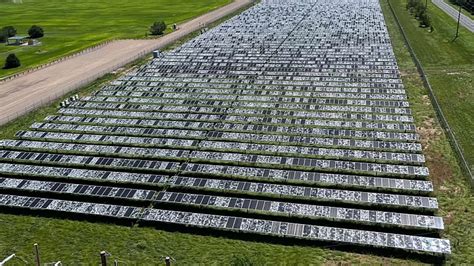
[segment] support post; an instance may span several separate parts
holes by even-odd
[[[39,248],[37,243],[35,243],[34,246],[35,254],[35,258],[36,266],[40,266],[41,265],[40,260]]]
[[[107,266],[107,262],[106,253],[105,251],[101,251],[100,253],[101,261],[101,266]]]
[[[167,256],[165,259],[165,264],[166,266],[170,266],[171,264],[171,258]]]

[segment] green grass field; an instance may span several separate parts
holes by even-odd
[[[439,203],[439,215],[444,217],[446,227],[443,236],[451,240],[453,253],[446,263],[455,265],[464,264],[471,264],[474,259],[474,247],[471,242],[474,237],[474,197],[468,177],[464,175],[460,168],[455,155],[438,121],[428,96],[428,92],[424,87],[418,72],[404,43],[403,38],[388,7],[387,0],[380,0],[382,6],[394,49],[405,86],[408,94],[416,125],[420,134],[431,178],[435,186],[435,193]],[[438,44],[426,43],[436,41],[428,38],[443,38],[439,35],[425,36],[429,33],[417,27],[417,21],[403,14],[403,21],[405,29],[410,28],[410,40],[415,49],[432,49],[436,48],[442,50],[439,55],[432,55],[425,51],[420,53],[419,60],[428,60],[429,56],[449,57],[450,49],[452,53],[451,64],[458,63],[467,67],[472,57],[463,58],[468,53],[461,49],[472,49],[472,44],[467,44],[465,40],[458,44],[450,44],[446,41]],[[458,111],[460,116],[468,117],[472,120],[472,111],[468,110],[468,106],[472,104],[472,91],[469,97],[471,102],[466,104],[456,103],[457,102],[467,103],[462,97],[453,94],[453,87],[460,86],[459,90],[469,91],[473,87],[466,82],[455,82],[455,78],[446,74],[435,77],[431,71],[430,80],[432,85],[436,90],[439,99],[443,101],[444,109],[453,109],[445,105],[450,103],[454,106],[461,106],[461,110],[450,110],[452,116]],[[402,20],[402,13],[407,14],[403,2],[389,0]],[[428,70],[433,71],[437,68],[435,64],[444,64],[433,59]],[[472,130],[472,122],[469,129],[467,121],[465,125],[459,125],[458,129]],[[462,72],[461,79],[470,79],[472,85],[472,77]],[[445,95],[440,95],[440,91],[444,91]],[[434,34],[440,30],[436,27]],[[447,21],[449,17],[442,16]],[[444,87],[442,82],[450,87]]]
[[[418,27],[418,22],[405,10],[405,1],[391,1],[393,7],[403,26],[414,49],[426,72],[444,113],[468,160],[472,169],[474,165],[474,93],[473,89],[474,67],[474,34],[460,26],[460,36],[456,41],[452,42],[455,32],[456,22],[439,8],[432,4],[428,4],[428,11],[431,17],[435,32],[430,33],[425,29]]]
[[[350,264],[384,265],[389,264],[417,264],[419,262],[337,251],[318,246],[314,247],[270,244],[260,241],[247,241],[166,231],[153,228],[120,226],[112,224],[96,223],[30,216],[20,216],[0,213],[0,257],[15,253],[21,258],[14,262],[33,264],[33,243],[38,242],[40,245],[43,262],[62,261],[66,264],[99,264],[99,251],[106,250],[112,254],[111,258],[130,265],[157,264],[162,256],[170,255],[176,259],[177,264],[236,265],[301,265],[326,263],[331,265]],[[406,88],[417,125],[420,129],[425,152],[440,206],[439,214],[445,217],[446,229],[443,236],[452,240],[453,254],[446,263],[455,265],[470,264],[474,259],[474,246],[471,241],[474,237],[474,199],[469,186],[458,165],[452,150],[436,119],[435,113],[427,98],[427,92],[421,81],[391,14],[388,10],[386,0],[381,1],[398,63],[403,74],[402,78]],[[38,112],[22,118],[15,123],[0,128],[0,138],[11,138],[15,131],[26,128],[35,120],[40,121],[45,115],[55,113],[55,107],[45,107]],[[89,93],[98,87],[100,82],[82,90],[83,95]],[[102,81],[114,78],[110,76]]]
[[[150,25],[157,20],[164,20],[170,28],[172,24],[185,21],[231,2],[230,0],[86,0],[76,1],[68,0],[64,1],[54,0],[22,0],[20,5],[10,0],[1,0],[0,5],[0,28],[6,26],[14,26],[17,30],[17,35],[26,35],[30,26],[34,24],[42,26],[45,32],[45,37],[41,38],[42,45],[38,46],[25,47],[0,45],[0,77],[12,74],[59,58],[105,41],[116,38],[144,38]],[[22,66],[18,68],[6,70],[2,69],[5,59],[9,53],[15,53],[20,59]]]

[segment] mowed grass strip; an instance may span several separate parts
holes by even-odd
[[[150,26],[154,21],[163,20],[167,23],[169,32],[173,24],[188,20],[213,10],[231,2],[231,0],[92,0],[70,1],[48,0],[23,0],[21,4],[16,4],[11,1],[0,1],[0,27],[13,26],[17,29],[17,36],[26,36],[29,28],[34,24],[41,26],[45,32],[45,36],[40,39],[42,45],[25,47],[0,45],[0,77],[10,75],[41,64],[46,63],[111,39],[119,38],[145,38]],[[9,53],[15,53],[21,61],[21,67],[7,70],[3,69],[5,59]]]
[[[470,165],[472,170],[474,166],[474,82],[474,34],[465,28],[461,26],[459,30],[459,36],[453,43],[457,22],[432,3],[428,3],[428,12],[432,19],[434,31],[430,33],[427,29],[420,28],[419,23],[405,8],[406,0],[400,1],[390,0],[393,8],[397,15],[408,36],[410,43],[423,66],[443,111]],[[399,60],[399,64],[403,66],[404,62]]]
[[[434,184],[435,194],[439,202],[439,209],[438,214],[444,218],[445,226],[442,237],[450,239],[452,247],[452,254],[445,263],[449,265],[470,264],[474,259],[474,247],[471,242],[474,237],[474,222],[472,218],[474,214],[474,197],[468,177],[464,175],[458,163],[454,152],[440,125],[433,107],[430,102],[427,89],[423,85],[422,81],[406,47],[400,32],[386,0],[380,0],[396,57],[402,75],[402,79],[408,94],[415,121],[423,146],[423,152],[426,157],[426,163],[430,171],[430,177]],[[399,12],[405,11],[404,4],[391,0],[392,6],[401,5]],[[412,27],[418,25],[413,23]]]

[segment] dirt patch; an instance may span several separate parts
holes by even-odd
[[[420,136],[420,140],[426,157],[426,163],[430,170],[430,175],[433,182],[434,186],[440,188],[445,180],[449,180],[453,177],[453,173],[451,168],[449,164],[446,159],[441,152],[433,150],[434,143],[440,140],[443,133],[439,125],[434,118],[425,116],[426,117],[422,117],[422,121],[421,126],[417,127],[417,132]],[[429,101],[429,97],[427,100]]]
[[[422,95],[421,98],[423,104],[427,106],[431,105],[431,101],[429,96],[427,95]]]
[[[453,211],[448,212],[445,216],[444,219],[445,226],[446,225],[448,225],[452,223],[454,219],[455,212]]]
[[[428,150],[431,144],[432,143],[439,140],[439,139],[442,134],[442,130],[436,123],[434,118],[424,116],[422,121],[421,126],[417,127],[417,132],[420,136],[421,138],[421,142],[425,151],[429,151]]]
[[[445,181],[453,178],[453,173],[451,167],[444,157],[438,152],[429,151],[424,153],[426,154],[427,165],[430,171],[430,177],[432,181],[434,186],[440,190],[444,190],[442,186]]]

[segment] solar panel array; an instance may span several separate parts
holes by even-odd
[[[16,139],[0,141],[0,206],[128,219],[229,231],[291,237],[340,244],[379,247],[433,254],[447,254],[451,252],[449,240],[439,237],[444,226],[442,217],[435,216],[438,205],[415,128],[408,100],[400,76],[378,0],[264,0],[252,8],[104,87],[92,95],[59,109],[58,113],[16,134]]]

